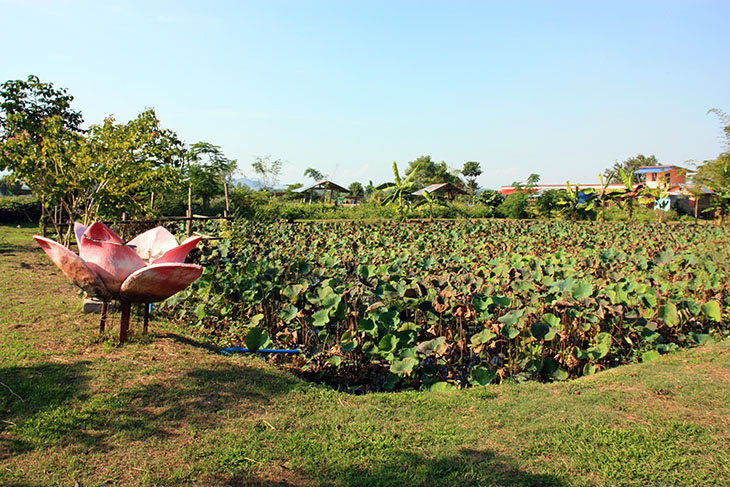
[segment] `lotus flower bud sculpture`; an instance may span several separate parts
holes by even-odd
[[[130,303],[148,303],[161,301],[175,294],[188,286],[202,274],[203,268],[198,265],[183,263],[186,257],[199,241],[201,237],[191,237],[179,245],[173,235],[163,227],[157,227],[141,234],[125,244],[121,238],[101,222],[95,222],[87,227],[78,223],[74,223],[74,231],[79,250],[78,255],[55,241],[39,236],[33,236],[53,262],[64,274],[89,295],[103,301],[101,328],[104,328],[106,305],[111,300],[121,301],[121,317],[120,342],[125,342],[128,333]],[[145,330],[148,317],[145,313]]]

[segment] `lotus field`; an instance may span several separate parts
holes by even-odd
[[[197,258],[206,267],[203,276],[187,291],[168,302],[168,310],[220,344],[244,343],[250,348],[301,348],[298,359],[274,359],[306,376],[352,391],[466,387],[504,380],[563,380],[593,373],[622,363],[652,360],[679,348],[727,337],[730,302],[730,235],[726,228],[697,224],[627,224],[503,221],[480,222],[336,223],[240,223],[219,229],[225,238],[206,246]]]

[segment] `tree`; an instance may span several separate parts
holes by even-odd
[[[150,197],[153,192],[160,197],[173,194],[179,196],[182,187],[184,166],[189,157],[186,153],[184,145],[173,130],[163,128],[153,109],[147,109],[125,124],[118,124],[113,117],[109,117],[100,125],[94,125],[79,152],[79,170],[86,178],[82,185],[89,190],[79,193],[79,203],[85,204],[84,221],[99,218],[118,218],[125,212],[132,217],[142,217],[151,211]]]
[[[730,210],[730,150],[729,150],[722,153],[714,160],[706,161],[698,167],[696,172],[692,178],[695,185],[699,190],[707,189],[713,192],[711,199],[710,210],[714,211],[716,216],[718,225],[722,225]],[[727,149],[730,149],[730,118],[726,113],[718,109],[714,108],[707,112],[716,114],[724,125],[723,130],[725,136],[725,140],[724,144]]]
[[[278,185],[281,169],[283,163],[280,159],[272,160],[270,155],[265,156],[256,156],[255,160],[252,164],[253,169],[259,176],[259,182],[264,190],[272,190],[277,183]]]
[[[644,182],[644,175],[633,173],[643,166],[656,166],[660,165],[655,156],[653,155],[647,157],[642,154],[637,154],[639,155],[627,159],[621,163],[617,162],[610,168],[606,169],[603,174],[604,178],[607,180],[607,184],[616,183],[620,184],[621,182],[619,172],[620,168],[626,174],[634,174],[634,176],[634,182],[639,183]]]
[[[80,112],[71,109],[72,96],[68,94],[66,89],[55,89],[51,83],[43,83],[35,75],[30,75],[27,80],[8,80],[0,86],[0,170],[9,170],[18,179],[26,184],[43,201],[41,224],[50,219],[60,236],[60,213],[52,209],[59,207],[66,213],[70,210],[68,198],[77,185],[75,154],[82,140],[81,124],[83,120]],[[64,243],[69,239],[71,231],[67,231]]]
[[[479,194],[477,199],[478,203],[485,206],[490,208],[495,209],[503,202],[505,198],[503,194],[498,191],[492,190],[484,190]]]
[[[364,189],[361,183],[357,182],[354,182],[349,185],[348,190],[349,188],[350,195],[355,196],[364,196]]]
[[[480,163],[475,161],[469,161],[464,164],[461,173],[467,180],[467,188],[472,195],[474,195],[478,189],[478,185],[475,179],[482,174]]]
[[[513,182],[512,186],[516,191],[508,196],[500,205],[497,210],[501,214],[508,218],[519,219],[527,217],[527,208],[530,194],[534,192],[535,187],[541,178],[538,174],[532,173],[528,177],[525,182]]]
[[[373,184],[372,180],[369,180],[368,184],[364,189],[364,195],[369,197],[376,189],[374,185]]]
[[[26,81],[20,80],[8,80],[0,86],[0,142],[5,142],[10,138],[26,133],[35,143],[42,143],[44,135],[44,121],[53,117],[60,117],[62,129],[77,133],[81,133],[82,116],[80,112],[71,109],[70,105],[73,100],[73,96],[69,95],[66,89],[55,89],[52,83],[42,83],[36,75],[30,75]],[[0,170],[4,170],[12,160],[0,156]]]
[[[444,161],[437,163],[432,160],[430,155],[420,157],[413,161],[409,162],[409,166],[405,172],[405,177],[411,177],[411,182],[418,188],[422,188],[432,184],[443,183],[451,183],[463,189],[463,183],[453,170],[448,167]]]
[[[204,142],[198,142],[193,144],[187,154],[187,164],[185,171],[188,180],[192,187],[192,194],[201,198],[203,203],[203,211],[208,212],[210,199],[224,194],[224,184],[229,183],[237,167],[237,161],[229,159],[222,153],[219,146]]]
[[[309,167],[311,168],[307,168],[304,172],[304,176],[312,178],[315,182],[320,181],[326,179],[326,175],[325,175],[316,169]]]

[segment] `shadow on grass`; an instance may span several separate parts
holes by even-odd
[[[32,245],[36,242],[25,244],[16,244],[5,242],[0,241],[0,255],[6,254],[13,255],[26,254],[30,253],[34,253],[41,250],[39,246],[35,245]]]
[[[69,446],[84,451],[109,451],[119,444],[151,438],[163,439],[176,437],[182,428],[215,428],[217,423],[229,414],[242,415],[257,414],[280,395],[297,386],[297,380],[278,372],[252,368],[236,363],[219,363],[204,367],[194,367],[181,373],[153,380],[149,384],[125,388],[123,381],[112,391],[90,395],[88,384],[92,378],[86,361],[68,365],[45,364],[37,366],[0,369],[0,378],[17,396],[10,394],[9,390],[0,385],[0,409],[3,431],[0,437],[0,459],[36,448],[57,445]]]
[[[51,411],[55,411],[66,406],[72,401],[86,394],[88,390],[88,376],[86,372],[89,362],[79,362],[72,364],[44,364],[26,367],[10,367],[0,368],[0,421],[0,433],[21,428],[40,414]],[[4,434],[0,439],[0,460],[6,458],[9,450],[22,451],[34,446],[26,440],[17,438],[7,439]]]
[[[541,487],[561,487],[567,485],[563,479],[554,475],[529,473],[520,468],[516,459],[487,450],[461,449],[457,455],[433,458],[414,452],[396,452],[388,460],[373,468],[357,468],[343,472],[341,480],[333,479],[333,484],[348,487],[397,486],[401,485],[422,486],[455,486],[464,487],[468,486]]]

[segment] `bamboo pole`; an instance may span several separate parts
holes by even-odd
[[[193,216],[192,209],[192,184],[189,184],[188,193],[188,203],[187,218],[188,216],[187,225],[187,235],[189,238],[192,234],[192,220]]]

